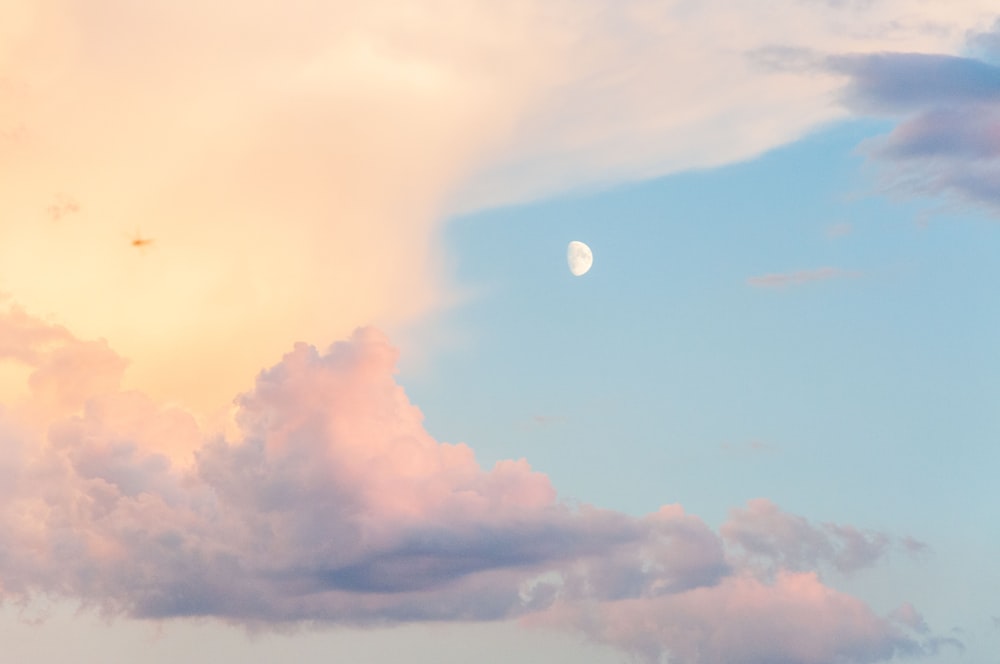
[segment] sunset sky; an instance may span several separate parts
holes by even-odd
[[[826,664],[898,661],[1000,664],[1000,484],[1000,297],[1000,13],[994,0],[778,0],[770,3],[670,0],[326,0],[4,0],[0,5],[0,647],[5,661],[322,663]],[[592,247],[593,269],[573,277],[565,261],[570,240]]]

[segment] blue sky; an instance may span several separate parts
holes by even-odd
[[[988,1],[780,2],[769,10],[651,1],[444,5],[253,0],[235,14],[195,3],[110,4],[102,8],[16,0],[0,12],[0,141],[0,345],[0,639],[8,657],[42,662],[187,661],[511,662],[742,664],[920,661],[938,664],[993,662],[1000,647],[996,523],[1000,382],[1000,262],[1000,20]],[[594,268],[576,278],[565,265],[571,239],[593,248]]]
[[[1000,307],[991,287],[1000,279],[996,222],[983,210],[926,200],[895,200],[880,193],[858,144],[888,131],[886,122],[845,122],[745,163],[458,218],[446,232],[460,282],[483,288],[482,297],[434,321],[466,342],[437,353],[432,371],[404,369],[400,380],[427,415],[427,427],[441,440],[474,440],[483,463],[522,455],[549,475],[566,496],[639,515],[674,501],[718,526],[731,508],[763,496],[798,514],[911,536],[929,545],[927,553],[894,559],[882,579],[870,573],[841,582],[881,606],[904,598],[927,608],[935,623],[976,635],[963,661],[986,657],[998,640],[992,620],[996,582],[983,577],[1000,545],[989,525],[998,497],[993,478],[1000,421],[992,405],[998,398]],[[839,268],[850,276],[767,289],[747,283],[754,276],[824,268]],[[572,278],[562,264],[563,243],[574,237],[591,243],[596,266],[583,278]]]
[[[966,439],[973,454],[984,454],[998,423],[986,406],[995,396],[997,305],[988,292],[994,273],[995,230],[987,217],[973,210],[935,214],[929,204],[869,195],[872,184],[855,149],[860,140],[885,131],[884,124],[847,123],[743,164],[518,207],[487,211],[454,220],[446,233],[459,281],[483,294],[434,321],[466,342],[438,353],[431,371],[404,372],[400,379],[427,414],[429,429],[443,440],[475,439],[484,462],[522,455],[559,477],[562,489],[583,500],[583,487],[602,494],[599,503],[634,512],[652,509],[674,490],[721,520],[729,506],[774,490],[833,519],[827,498],[846,472],[865,473],[858,460],[869,457],[872,469],[855,480],[873,491],[897,492],[887,477],[908,449],[936,462],[911,466],[906,474],[929,489],[944,474],[977,472],[967,457],[956,453]],[[773,288],[754,287],[747,280],[760,275],[822,269],[836,267],[850,276]],[[561,258],[567,238],[583,238],[595,249],[595,268],[582,279],[569,276]],[[697,471],[721,472],[732,463],[740,467],[722,486],[707,487]],[[577,443],[592,452],[567,468],[558,463]],[[640,454],[650,461],[635,468],[631,454]],[[764,446],[756,456],[745,449],[755,441]],[[602,476],[601,487],[588,486],[593,476]],[[863,514],[869,500],[851,507]],[[788,476],[791,467],[809,476]],[[912,514],[908,506],[891,519]]]

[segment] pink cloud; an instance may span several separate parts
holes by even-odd
[[[842,572],[850,572],[875,564],[893,549],[910,551],[912,538],[894,538],[883,532],[859,530],[853,526],[829,523],[814,525],[803,517],[786,513],[768,499],[754,499],[746,507],[731,509],[729,518],[720,528],[720,533],[729,545],[733,555],[742,559],[744,564],[752,566],[761,563],[771,569],[784,569],[802,571],[816,569],[825,563]]]
[[[72,198],[64,194],[61,194],[56,196],[46,209],[47,214],[52,221],[60,221],[65,217],[80,211],[79,203]]]
[[[861,272],[849,271],[831,267],[823,267],[818,269],[797,271],[786,273],[771,273],[758,276],[748,277],[747,283],[755,287],[776,288],[841,278],[855,278],[861,276]]]
[[[76,340],[64,327],[47,324],[29,315],[19,307],[10,307],[0,315],[0,360],[13,360],[36,366],[40,363],[48,350],[55,346]]]
[[[586,505],[572,507],[560,501],[549,480],[521,458],[481,468],[470,446],[437,442],[423,429],[423,417],[393,378],[398,353],[381,333],[368,327],[323,352],[301,343],[259,375],[252,389],[237,398],[236,430],[225,437],[204,432],[190,413],[135,392],[114,390],[113,381],[79,380],[91,375],[119,376],[123,364],[105,345],[80,341],[68,332],[11,309],[0,320],[11,342],[4,355],[30,365],[33,390],[22,403],[0,412],[0,551],[0,600],[13,601],[44,595],[74,599],[102,613],[152,619],[199,615],[260,627],[303,622],[358,625],[434,620],[490,620],[521,617],[528,623],[576,630],[652,660],[667,651],[677,662],[821,662],[844,656],[870,662],[924,649],[934,640],[910,606],[886,619],[877,616],[860,601],[823,585],[813,569],[829,563],[841,569],[874,564],[885,554],[887,536],[838,525],[817,527],[762,500],[736,511],[718,533],[677,504],[640,518]]]
[[[696,588],[683,593],[606,602],[558,603],[546,613],[532,618],[535,623],[580,629],[597,640],[622,648],[650,664],[659,663],[667,652],[671,661],[680,664],[779,664],[822,664],[835,661],[871,662],[888,659],[898,654],[914,654],[921,649],[914,640],[888,620],[878,617],[859,600],[824,586],[814,573],[781,572],[771,584],[746,575],[730,575],[716,585]]]

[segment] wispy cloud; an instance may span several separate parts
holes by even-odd
[[[807,571],[816,569],[820,564],[828,564],[842,572],[850,572],[873,565],[892,549],[909,553],[911,540],[904,538],[892,538],[882,532],[862,531],[848,525],[827,523],[815,526],[802,517],[785,513],[767,499],[751,500],[746,507],[731,510],[729,518],[720,529],[720,535],[741,555],[746,556],[749,564],[758,559],[773,570]]]
[[[826,232],[826,236],[830,238],[838,238],[845,237],[853,233],[853,225],[849,222],[838,222],[827,227]]]
[[[225,438],[201,431],[191,414],[116,386],[124,365],[105,344],[81,341],[65,330],[10,309],[0,313],[4,358],[31,368],[27,398],[0,411],[0,600],[22,600],[41,594],[74,599],[106,614],[155,619],[200,615],[260,627],[294,624],[375,624],[436,620],[489,620],[518,617],[530,623],[577,630],[656,663],[663,652],[683,663],[789,661],[816,663],[851,657],[869,661],[922,652],[933,638],[912,610],[881,618],[859,600],[824,585],[818,574],[825,568],[848,571],[876,565],[897,542],[888,534],[837,524],[814,525],[763,500],[734,511],[718,532],[674,504],[639,518],[591,506],[562,504],[549,480],[522,459],[481,468],[468,445],[437,442],[422,427],[422,415],[392,378],[398,354],[382,334],[368,327],[323,352],[300,343],[238,398],[237,431]]]
[[[750,286],[765,288],[777,288],[843,278],[855,278],[861,276],[860,272],[830,267],[824,267],[811,270],[805,270],[783,273],[771,273],[747,278],[747,282]]]
[[[870,54],[831,57],[829,61],[832,69],[850,75],[850,84],[846,93],[846,101],[864,110],[899,112],[938,108],[943,105],[988,103],[1000,100],[1000,68],[976,59],[942,54],[910,53],[878,53]]]
[[[900,122],[889,135],[865,142],[863,149],[871,158],[882,164],[885,187],[891,191],[913,195],[946,196],[1000,210],[1000,65],[994,46],[1000,36],[999,21],[992,31],[975,34],[968,40],[972,51],[981,54],[979,58],[927,53],[886,53],[838,57],[830,60],[832,68],[849,76],[850,82],[845,93],[845,101],[859,112],[900,117]]]
[[[744,455],[759,455],[772,454],[780,449],[776,446],[758,440],[754,440],[743,444],[723,443],[719,448],[726,454],[743,456]]]

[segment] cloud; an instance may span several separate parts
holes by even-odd
[[[1000,19],[996,19],[991,30],[972,30],[967,39],[967,46],[971,54],[987,62],[996,63],[1000,62]]]
[[[826,236],[830,238],[839,238],[847,236],[854,232],[853,225],[849,222],[838,222],[827,227],[826,232]]]
[[[925,620],[921,614],[909,603],[904,603],[891,613],[890,617],[891,619],[906,625],[917,632],[926,633],[929,629]]]
[[[299,343],[237,399],[236,430],[225,437],[201,430],[193,414],[113,385],[123,366],[106,344],[81,341],[66,330],[9,307],[0,317],[7,359],[30,366],[27,395],[0,412],[0,601],[26,601],[42,595],[73,600],[107,615],[146,619],[208,617],[258,628],[301,625],[371,625],[418,621],[522,619],[525,623],[574,630],[655,661],[663,651],[682,663],[818,662],[849,656],[864,662],[924,651],[935,638],[910,606],[882,619],[857,599],[825,586],[815,572],[824,565],[847,571],[879,563],[895,540],[888,535],[837,524],[816,526],[761,499],[734,511],[718,532],[676,504],[639,518],[592,506],[563,504],[548,479],[521,459],[482,468],[468,445],[437,442],[423,429],[422,416],[393,378],[398,353],[378,330],[364,327],[324,352]],[[104,373],[107,381],[77,380]],[[796,630],[778,629],[789,620]]]
[[[88,5],[59,0],[43,7],[30,0],[15,0],[0,10],[4,31],[0,53],[0,128],[11,148],[0,150],[0,177],[13,193],[0,201],[0,281],[18,302],[52,316],[88,337],[104,337],[133,362],[126,381],[147,392],[209,410],[221,407],[267,357],[276,357],[298,339],[333,340],[364,322],[392,324],[410,320],[449,299],[431,240],[443,197],[477,153],[509,124],[532,77],[511,59],[503,72],[486,76],[491,50],[476,37],[516,19],[519,33],[531,38],[534,12],[516,18],[505,11],[437,13],[433,2],[411,14],[389,3],[363,8],[345,3],[250,1],[236,15],[197,2]],[[128,239],[137,228],[156,241],[155,251],[136,252]],[[52,191],[64,192],[64,199],[51,204]],[[209,377],[197,369],[202,366],[216,367]],[[169,358],[190,358],[182,366]]]
[[[780,447],[758,440],[754,440],[740,444],[726,443],[721,444],[720,448],[722,452],[728,455],[738,456],[751,455],[763,455],[772,454],[780,451]]]
[[[733,554],[744,558],[746,565],[764,564],[765,568],[798,571],[815,570],[822,564],[828,564],[842,572],[852,572],[875,564],[893,548],[909,552],[912,548],[912,539],[895,539],[882,532],[862,531],[848,525],[830,523],[814,526],[802,517],[785,513],[767,499],[751,500],[747,507],[732,509],[729,518],[720,528],[720,534],[732,548]]]
[[[748,284],[755,287],[772,288],[777,288],[833,279],[858,277],[861,273],[830,267],[824,267],[811,270],[804,270],[786,273],[773,273],[750,277],[746,280]]]
[[[62,194],[56,196],[46,209],[49,218],[55,221],[59,221],[69,215],[79,212],[80,208],[78,203],[70,197]]]
[[[211,413],[251,379],[257,368],[302,339],[324,344],[363,324],[398,326],[454,301],[434,235],[449,213],[746,159],[845,115],[831,100],[840,76],[762,65],[752,53],[853,53],[896,48],[949,52],[993,5],[987,0],[941,3],[894,0],[865,4],[784,0],[767,10],[719,0],[677,6],[642,0],[488,2],[334,2],[247,0],[235,12],[194,0],[90,3],[7,0],[0,11],[0,179],[7,185],[0,206],[0,283],[18,302],[90,338],[104,338],[132,363],[123,380],[130,387]],[[137,252],[128,239],[137,228],[157,241],[152,251]]]
[[[71,414],[35,394],[5,417],[4,431],[17,431],[23,453],[8,463],[7,473],[16,476],[14,497],[0,510],[5,554],[0,571],[0,584],[7,599],[45,592],[77,599],[108,612],[155,618],[205,614],[242,622],[316,620],[350,623],[426,619],[491,619],[515,614],[520,608],[519,580],[569,559],[606,552],[641,536],[641,527],[627,517],[593,508],[571,510],[557,503],[550,482],[522,461],[502,461],[487,472],[479,467],[469,447],[436,443],[421,427],[421,416],[391,377],[397,354],[380,334],[368,328],[324,354],[300,344],[277,365],[259,375],[255,388],[239,398],[239,440],[205,439],[187,461],[157,451],[198,433],[195,420],[169,408],[156,408],[141,393],[96,391]],[[58,350],[37,362],[36,374],[72,384],[74,368],[86,376],[91,368],[77,364],[49,374],[50,365],[63,367]],[[69,349],[80,344],[65,332],[36,321],[28,345],[37,338],[56,337]],[[39,410],[51,420],[38,422]]]
[[[845,101],[860,112],[901,118],[898,124],[888,135],[864,142],[862,150],[881,165],[886,190],[913,195],[948,196],[964,202],[985,206],[994,211],[1000,207],[1000,79],[1000,68],[993,45],[1000,36],[1000,22],[992,30],[973,34],[969,40],[970,50],[981,57],[915,53],[885,53],[842,57],[831,60],[832,67],[848,75],[850,79]]]
[[[0,597],[9,602],[44,595],[74,599],[103,613],[153,619],[199,615],[255,626],[510,618],[575,629],[653,659],[665,651],[681,662],[819,661],[843,656],[866,661],[929,649],[933,639],[826,586],[809,565],[871,565],[886,552],[875,533],[810,525],[774,509],[763,519],[753,504],[735,516],[726,536],[674,505],[642,518],[560,502],[548,478],[518,459],[482,469],[468,445],[435,442],[392,375],[397,352],[371,327],[323,351],[295,341],[341,339],[359,324],[399,325],[450,301],[433,238],[442,218],[453,212],[749,158],[845,114],[830,96],[849,71],[816,73],[812,53],[862,53],[893,48],[952,52],[993,2],[966,0],[947,4],[888,0],[876,4],[782,2],[768,12],[719,0],[678,6],[652,2],[517,2],[322,3],[249,0],[235,14],[210,3],[152,0],[143,4],[12,1],[0,4],[0,177],[8,186],[0,202],[0,283],[15,301],[44,314],[44,322],[15,307],[0,313],[4,406],[0,411]],[[220,436],[199,417],[249,385],[258,366],[292,348],[237,400],[234,429]],[[135,252],[128,239],[137,227],[157,241],[154,252]],[[788,524],[813,538],[796,549],[783,534]],[[775,632],[781,618],[798,629]]]
[[[846,101],[866,111],[885,111],[896,112],[939,107],[943,104],[976,104],[1000,101],[1000,68],[975,59],[941,54],[909,53],[878,53],[872,54],[834,57],[830,59],[830,67],[851,77],[846,94]]]
[[[727,662],[746,664],[821,664],[834,661],[871,662],[891,659],[895,656],[920,654],[924,649],[887,619],[879,618],[860,601],[824,586],[813,573],[781,572],[771,585],[749,576],[729,576],[717,585],[698,588],[682,594],[638,598],[602,603],[559,604],[540,619],[551,625],[571,626],[636,655],[647,664],[661,663],[663,654],[669,652],[671,661],[681,664],[720,664]]]

